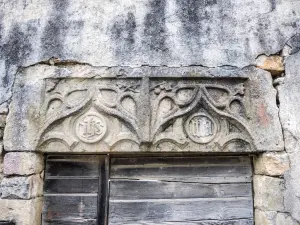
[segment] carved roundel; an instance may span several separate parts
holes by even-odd
[[[217,125],[215,121],[209,116],[203,113],[200,113],[190,116],[186,122],[185,127],[187,133],[190,139],[198,143],[207,143],[214,139],[217,133]]]
[[[93,113],[89,113],[81,116],[76,122],[76,134],[81,141],[88,143],[94,143],[100,140],[105,135],[107,128],[107,126],[103,117],[97,114]]]

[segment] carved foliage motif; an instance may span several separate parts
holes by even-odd
[[[251,151],[252,147],[252,139],[247,127],[248,118],[245,105],[246,100],[243,81],[238,81],[224,82],[224,85],[216,84],[214,82],[189,80],[191,81],[154,82],[151,88],[152,94],[152,103],[153,115],[151,123],[153,137],[157,146],[165,146],[160,148],[163,152],[166,148],[165,141],[173,144],[172,149],[190,149],[197,148],[197,144],[207,144],[211,149],[231,151],[235,151],[234,148],[243,147],[245,151]],[[173,138],[175,133],[178,138]],[[168,128],[172,126],[172,131]],[[235,130],[229,128],[235,127]]]
[[[253,141],[247,127],[247,123],[249,119],[245,105],[249,103],[245,93],[244,80],[239,79],[219,81],[211,79],[201,80],[194,79],[186,80],[165,80],[157,78],[150,78],[136,79],[132,78],[112,79],[48,79],[45,83],[45,99],[42,110],[40,131],[38,145],[44,146],[54,141],[62,143],[70,150],[95,147],[95,149],[101,147],[103,151],[133,151],[145,143],[150,147],[149,151],[194,151],[200,148],[206,152],[206,148],[215,151],[236,151],[242,147],[244,152],[254,150]]]
[[[138,125],[137,116],[137,100],[139,97],[140,81],[135,79],[127,80],[118,80],[118,81],[107,79],[96,80],[90,79],[85,80],[77,79],[56,80],[46,79],[45,96],[45,103],[44,101],[42,112],[46,112],[45,115],[41,115],[41,119],[43,125],[40,130],[40,138],[39,145],[48,143],[54,140],[61,142],[70,149],[74,148],[81,143],[96,143],[105,139],[107,144],[102,148],[109,149],[115,144],[125,139],[138,143],[141,135]],[[63,127],[58,129],[55,124],[62,120]],[[126,128],[118,126],[120,123],[125,124]]]

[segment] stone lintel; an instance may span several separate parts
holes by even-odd
[[[16,80],[12,102],[5,132],[4,142],[6,151],[79,152],[95,153],[100,152],[140,152],[143,147],[148,152],[246,152],[279,151],[283,150],[283,140],[276,102],[276,92],[272,85],[272,78],[268,72],[252,67],[241,69],[225,68],[182,67],[178,68],[166,67],[144,67],[134,68],[126,67],[98,68],[87,66],[72,66],[60,67],[41,65],[26,68]]]

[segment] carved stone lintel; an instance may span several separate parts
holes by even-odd
[[[282,134],[277,132],[280,125],[276,118],[277,112],[275,107],[265,99],[266,96],[275,101],[275,94],[261,84],[272,86],[271,81],[262,71],[254,69],[250,70],[238,71],[236,76],[232,75],[226,77],[229,71],[220,71],[225,74],[222,79],[218,78],[218,74],[211,76],[205,71],[206,77],[199,75],[186,78],[177,75],[182,69],[171,69],[176,77],[157,76],[167,71],[160,68],[140,69],[142,76],[135,74],[136,69],[132,69],[132,76],[118,78],[110,75],[97,75],[97,69],[83,73],[90,79],[83,79],[76,72],[68,77],[61,78],[57,70],[53,71],[49,68],[51,75],[47,78],[40,79],[35,83],[31,81],[22,86],[18,84],[24,81],[17,81],[16,86],[18,93],[14,95],[12,106],[20,111],[12,109],[8,119],[7,132],[13,129],[16,135],[11,137],[6,135],[5,140],[6,150],[13,150],[18,148],[51,152],[61,151],[68,152],[127,152],[139,151],[166,152],[249,152],[282,149]],[[24,109],[18,109],[20,101],[27,101],[32,107],[22,114]],[[21,126],[10,126],[11,121],[22,121]],[[273,138],[262,135],[267,131],[273,130]],[[29,123],[25,123],[24,115]],[[48,68],[40,71],[46,72]],[[196,71],[196,69],[188,68],[190,70]],[[21,88],[25,94],[21,94]]]
[[[41,138],[38,145],[42,146],[51,140],[60,139],[69,149],[73,150],[81,146],[88,148],[87,144],[103,144],[108,151],[112,151],[118,143],[131,142],[138,146],[147,143],[153,151],[164,143],[173,143],[182,150],[197,145],[201,146],[206,145],[217,151],[221,151],[233,142],[249,150],[254,149],[252,137],[247,128],[247,114],[244,103],[244,81],[236,79],[225,85],[217,84],[212,81],[192,80],[180,80],[170,81],[162,79],[154,79],[144,78],[142,79],[93,79],[82,82],[73,79],[58,81],[54,87],[55,80],[46,80],[46,87],[50,86],[45,93],[46,100],[43,108],[45,109],[44,122],[41,131]],[[64,129],[62,135],[55,130],[56,122],[69,117],[74,118],[72,123]],[[75,133],[71,139],[68,134]],[[173,130],[167,129],[172,124]],[[229,129],[234,126],[238,129]],[[182,121],[179,125],[176,121]]]

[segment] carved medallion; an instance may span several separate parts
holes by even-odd
[[[185,126],[187,134],[188,134],[189,138],[198,143],[207,143],[209,142],[215,137],[217,129],[216,124],[213,119],[209,116],[203,113],[199,113],[199,114],[192,115],[186,122],[186,126]]]
[[[105,121],[101,116],[97,114],[90,113],[82,116],[77,120],[76,127],[76,134],[81,141],[88,143],[94,143],[100,140],[105,135],[107,128]]]

